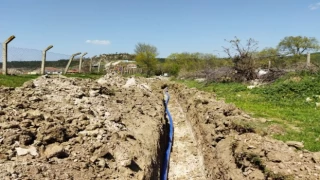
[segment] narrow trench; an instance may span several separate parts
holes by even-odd
[[[157,150],[157,157],[156,161],[153,162],[151,168],[151,172],[150,179],[160,179],[161,175],[161,173],[165,170],[163,169],[164,161],[164,156],[168,145],[169,133],[169,125],[168,120],[166,116],[165,110],[164,108],[163,117],[164,115],[163,120],[164,118],[165,122],[162,127],[160,133],[161,133]],[[144,178],[144,180],[146,180],[149,178]]]
[[[197,141],[194,135],[191,125],[188,121],[187,115],[184,112],[182,108],[174,94],[172,93],[170,96],[170,101],[168,105],[171,115],[173,119],[174,129],[174,140],[173,144],[170,158],[168,175],[168,179],[173,180],[195,179],[196,180],[205,180],[205,174],[202,154]]]

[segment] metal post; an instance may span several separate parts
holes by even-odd
[[[3,69],[2,71],[3,75],[7,75],[7,47],[8,43],[10,43],[14,38],[15,40],[15,36],[13,35],[11,36],[7,39],[7,40],[3,42],[2,57],[2,69]]]
[[[43,50],[42,54],[43,54],[42,58],[41,71],[41,75],[44,75],[45,73],[45,68],[46,56],[46,52],[52,48],[53,48],[53,45],[48,46],[46,49]]]
[[[67,72],[71,63],[75,56],[82,54],[80,53],[82,52],[78,52],[78,53],[73,54],[70,58],[68,63],[65,69],[64,74],[67,74]]]
[[[82,61],[83,57],[88,53],[86,52],[84,53],[80,56],[79,67],[79,73],[81,73],[82,65]]]

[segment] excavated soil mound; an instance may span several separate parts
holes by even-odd
[[[20,88],[0,88],[0,179],[138,179],[158,179],[162,154],[160,146],[164,138],[165,123],[162,90],[151,90],[147,83],[137,82],[126,84],[127,80],[110,74],[96,81],[67,78],[61,76],[57,77],[43,76],[33,81],[27,82]]]
[[[303,145],[298,142],[285,143],[255,133],[255,130],[248,125],[257,121],[241,111],[234,106],[216,99],[214,94],[203,92],[164,80],[156,79],[133,78],[127,79],[114,75],[107,75],[97,81],[66,78],[62,76],[55,77],[43,76],[33,81],[28,82],[19,88],[0,88],[0,179],[118,179],[122,180],[133,179],[159,179],[161,163],[166,148],[168,125],[164,112],[162,87],[168,86],[171,97],[169,104],[175,126],[173,147],[170,162],[169,179],[209,179],[235,180],[250,179],[319,179],[320,171],[320,152],[314,153],[300,149]]]
[[[259,179],[263,180],[268,179],[319,179],[320,175],[320,152],[314,153],[303,150],[299,150],[301,144],[297,142],[288,142],[286,143],[272,139],[266,136],[262,136],[255,134],[253,129],[245,125],[257,121],[244,113],[234,106],[217,100],[213,94],[202,92],[195,89],[190,89],[178,84],[171,84],[169,89],[178,97],[179,104],[181,105],[187,119],[190,123],[197,140],[197,146],[202,152],[207,179],[222,179],[227,180],[231,179],[235,180],[246,179]]]

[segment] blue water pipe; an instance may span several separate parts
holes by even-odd
[[[174,130],[173,121],[170,112],[168,108],[168,104],[169,102],[170,96],[168,92],[168,88],[165,88],[164,91],[164,95],[165,107],[166,113],[169,119],[169,140],[168,145],[166,150],[164,159],[163,164],[161,171],[160,179],[163,180],[167,180],[168,173],[169,167],[170,156],[172,147],[173,139],[173,128]]]

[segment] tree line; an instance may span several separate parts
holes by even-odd
[[[255,70],[259,67],[266,68],[268,65],[269,60],[274,67],[279,69],[284,68],[290,64],[297,62],[300,58],[305,58],[305,53],[310,52],[315,52],[320,49],[319,42],[316,38],[312,37],[298,36],[288,36],[281,40],[276,47],[268,47],[258,51],[258,42],[251,38],[244,42],[236,37],[231,40],[225,40],[229,43],[229,47],[222,47],[227,56],[224,58],[218,58],[216,55],[208,53],[201,53],[197,52],[193,53],[186,52],[180,53],[172,53],[162,62],[157,61],[156,58],[159,54],[157,49],[154,45],[143,43],[139,43],[136,45],[134,50],[135,54],[135,59],[139,67],[144,68],[147,76],[163,74],[161,73],[165,72],[175,76],[188,72],[196,72],[200,70],[213,69],[220,67],[231,67],[239,74],[249,80],[256,78]]]

